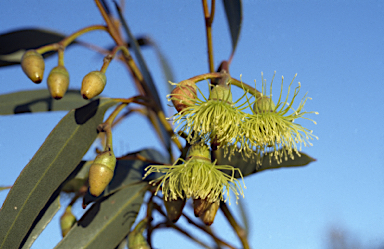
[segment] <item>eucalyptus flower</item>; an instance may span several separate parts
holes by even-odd
[[[274,157],[279,164],[283,159],[294,158],[294,151],[299,157],[302,146],[312,146],[311,140],[318,137],[312,134],[312,131],[294,122],[296,120],[300,118],[307,119],[316,124],[316,122],[303,116],[312,113],[319,114],[316,112],[307,112],[302,110],[308,98],[305,94],[296,110],[292,107],[301,87],[300,81],[294,91],[292,99],[289,99],[289,93],[296,74],[289,86],[287,95],[284,101],[282,98],[283,84],[284,77],[282,77],[281,91],[276,105],[272,100],[272,86],[274,75],[271,83],[269,97],[266,93],[266,84],[262,75],[262,92],[256,94],[254,102],[250,103],[248,98],[248,103],[253,105],[252,114],[247,114],[245,119],[241,125],[245,136],[236,141],[242,143],[242,148],[245,148],[245,153],[248,157],[256,150],[258,155],[268,153],[270,157]],[[299,151],[297,146],[299,145]]]
[[[204,199],[210,202],[214,202],[220,199],[225,201],[230,200],[230,196],[229,192],[232,191],[236,196],[236,204],[239,195],[244,196],[243,189],[239,180],[234,177],[236,169],[240,174],[242,179],[242,175],[240,170],[229,165],[216,165],[216,161],[211,162],[209,146],[197,144],[192,146],[188,152],[186,160],[180,158],[175,161],[173,165],[151,165],[146,168],[145,178],[153,172],[160,172],[165,174],[155,180],[151,180],[150,184],[158,184],[156,195],[161,187],[165,201],[187,198],[200,199]],[[231,175],[224,173],[223,170],[232,171]],[[224,200],[223,196],[226,192],[227,196]]]
[[[212,142],[213,139],[219,148],[233,145],[239,135],[241,136],[240,124],[243,120],[246,114],[242,112],[241,105],[237,107],[234,105],[239,102],[242,97],[235,102],[232,102],[232,94],[229,87],[220,85],[214,86],[210,85],[210,94],[208,100],[201,91],[201,90],[197,88],[202,95],[202,99],[197,97],[195,93],[194,98],[189,98],[186,93],[184,97],[189,99],[183,101],[185,107],[183,110],[171,117],[173,120],[173,124],[177,123],[178,124],[175,131],[180,127],[179,131],[187,133],[187,141],[192,144],[200,141],[204,143]],[[167,97],[174,102],[181,98],[180,94],[176,95],[171,94]]]

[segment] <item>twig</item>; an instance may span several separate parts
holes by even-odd
[[[209,65],[209,69],[210,73],[215,71],[214,66],[213,52],[212,37],[212,25],[214,17],[215,9],[215,0],[211,0],[211,13],[209,13],[207,2],[207,0],[202,0],[204,13],[206,30],[207,41],[208,57]]]
[[[223,212],[225,216],[227,219],[242,243],[243,249],[250,249],[250,248],[246,235],[246,233],[242,227],[240,227],[234,218],[227,206],[222,200],[220,203],[220,208]]]
[[[212,247],[210,247],[201,241],[196,238],[191,236],[188,232],[178,226],[174,224],[170,221],[169,222],[168,220],[163,223],[160,223],[153,227],[153,230],[164,227],[169,227],[174,229],[178,231],[186,236],[195,242],[199,244],[205,248],[210,249],[212,249]]]
[[[205,227],[201,226],[198,224],[194,222],[194,221],[184,214],[181,214],[187,219],[188,223],[189,223],[195,226],[201,230],[205,232],[211,236],[216,242],[220,242],[219,243],[232,249],[236,249],[235,247],[222,240],[219,238],[211,231]]]

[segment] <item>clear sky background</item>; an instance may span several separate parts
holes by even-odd
[[[230,69],[230,74],[238,79],[241,73],[243,81],[252,85],[255,78],[259,83],[261,70],[269,83],[275,69],[278,83],[282,74],[286,78],[285,91],[294,75],[298,73],[294,86],[301,82],[300,98],[307,92],[312,99],[305,106],[306,111],[318,111],[319,115],[307,116],[316,120],[317,126],[306,120],[298,122],[313,131],[320,139],[313,142],[314,146],[302,150],[318,160],[305,167],[274,170],[246,177],[245,205],[250,225],[250,241],[252,248],[293,248],[314,249],[327,248],[330,230],[344,232],[361,248],[378,248],[384,246],[384,132],[382,127],[384,110],[383,100],[384,48],[384,3],[379,1],[256,1],[244,0],[243,27],[237,50]],[[126,1],[125,14],[134,35],[148,35],[156,41],[172,66],[177,82],[208,71],[204,23],[201,1],[145,1]],[[0,33],[28,27],[41,27],[68,34],[88,25],[104,23],[93,1],[17,1],[3,1],[0,5]],[[33,156],[50,132],[66,112],[0,116],[0,171],[0,185],[12,185],[23,168]],[[132,116],[114,130],[114,147],[117,155],[149,147],[156,148],[164,152],[146,120],[137,116]],[[83,76],[90,71],[100,69],[103,57],[81,46],[73,46],[65,52],[65,62],[70,75],[70,88],[80,88]],[[108,83],[102,95],[112,97],[129,97],[137,94],[123,65],[117,62],[112,62],[107,72]],[[216,66],[230,56],[231,44],[223,7],[221,1],[217,1],[216,17],[213,26],[213,37]],[[0,94],[30,89],[46,89],[46,81],[37,86],[28,80],[18,65],[0,69]],[[154,233],[154,244],[156,248],[197,248],[190,240],[169,230]],[[145,48],[144,54],[165,106],[168,87],[153,49]],[[53,248],[61,238],[58,220],[56,217],[32,248]],[[222,236],[240,247],[220,212],[212,228]],[[112,45],[111,39],[103,32],[94,32],[79,39],[102,46]],[[58,57],[54,56],[46,60],[46,78],[50,69],[56,65]],[[78,202],[75,206],[75,215],[81,216],[82,211]],[[4,201],[8,191],[1,191],[0,204]],[[86,154],[86,159],[94,159],[94,151]],[[279,92],[281,84],[275,84],[274,91]],[[182,218],[179,223],[191,231]],[[231,204],[232,210],[237,213],[237,205]],[[62,205],[69,204],[64,197]],[[173,109],[169,108],[169,115],[173,114]]]

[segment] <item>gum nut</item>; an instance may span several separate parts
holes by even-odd
[[[97,164],[93,163],[89,170],[89,189],[90,193],[94,196],[100,196],[105,189],[113,178],[114,172],[108,167],[104,165],[96,163]]]
[[[203,199],[194,199],[193,201],[194,209],[194,213],[196,217],[198,217],[203,214],[204,211],[208,208],[210,204],[207,200]]]
[[[214,220],[215,217],[220,205],[220,201],[218,199],[218,201],[211,203],[211,204],[204,212],[201,217],[201,218],[205,225],[209,226],[213,224]]]
[[[178,112],[182,112],[181,111],[189,106],[194,104],[193,100],[196,99],[197,95],[197,89],[195,84],[191,81],[192,82],[186,81],[181,81],[171,93],[171,99],[174,106]]]
[[[84,77],[82,82],[81,93],[84,99],[90,99],[98,95],[103,91],[106,84],[106,78],[105,74],[99,71],[93,71],[89,73]]]
[[[48,88],[52,97],[55,99],[60,99],[63,97],[67,90],[69,85],[69,76],[68,72],[64,66],[57,66],[52,69],[48,77],[47,82]]]
[[[178,198],[179,199],[174,200],[164,201],[165,206],[167,211],[167,215],[170,220],[174,223],[179,219],[182,213],[182,211],[186,203],[186,201],[187,200]]]
[[[21,65],[22,69],[27,76],[29,78],[35,83],[41,83],[43,77],[45,66],[44,60],[41,54],[40,54],[35,50],[27,50],[22,57],[21,61]]]
[[[71,207],[67,207],[63,215],[61,216],[60,221],[60,225],[62,233],[63,238],[69,231],[75,223],[76,222],[76,218],[73,214],[71,210]]]

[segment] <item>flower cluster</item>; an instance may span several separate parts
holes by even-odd
[[[297,109],[294,109],[292,105],[299,92],[301,85],[295,88],[293,96],[289,102],[289,95],[293,80],[291,82],[289,86],[287,95],[284,100],[282,97],[284,79],[282,76],[282,82],[280,94],[277,104],[272,101],[272,78],[270,94],[266,95],[266,81],[262,78],[262,92],[255,92],[253,101],[246,96],[248,92],[244,90],[245,94],[235,102],[232,101],[232,95],[229,87],[221,86],[211,86],[209,98],[208,99],[199,91],[203,98],[198,98],[196,93],[182,96],[171,94],[168,99],[174,101],[185,98],[183,103],[185,107],[172,117],[174,123],[178,124],[176,128],[187,134],[187,142],[192,143],[199,141],[217,144],[219,148],[223,148],[229,156],[235,151],[242,152],[245,157],[258,157],[257,163],[261,163],[260,159],[262,155],[267,153],[274,158],[279,163],[284,159],[293,158],[295,153],[300,156],[299,152],[302,146],[312,145],[309,141],[317,137],[313,135],[311,131],[294,122],[298,118],[308,119],[304,115],[314,112],[307,112],[302,109],[308,98],[305,94]],[[245,103],[239,104],[240,100],[244,98],[245,95],[247,99]],[[251,114],[244,111],[249,108]],[[297,144],[301,145],[298,151]],[[179,83],[176,87],[182,87]]]
[[[150,183],[157,186],[156,195],[161,188],[169,217],[173,222],[177,221],[188,198],[193,198],[195,215],[201,217],[206,225],[211,225],[219,205],[219,200],[228,200],[230,190],[236,195],[236,204],[240,194],[244,196],[242,187],[239,180],[234,177],[236,170],[242,176],[240,169],[227,165],[216,165],[216,161],[211,161],[209,144],[212,149],[219,148],[224,149],[225,155],[230,157],[235,151],[240,152],[245,157],[256,157],[257,164],[261,164],[261,157],[268,154],[270,163],[273,157],[278,164],[289,157],[293,159],[295,153],[300,156],[297,145],[303,146],[312,145],[309,140],[316,138],[309,129],[303,127],[293,121],[300,118],[309,119],[303,116],[310,113],[303,110],[308,97],[304,96],[296,110],[292,107],[300,89],[300,82],[294,91],[293,96],[289,101],[289,94],[293,81],[289,85],[287,96],[282,98],[283,78],[279,98],[276,104],[272,101],[272,78],[270,94],[266,94],[266,82],[262,77],[262,92],[254,91],[250,88],[246,90],[242,82],[239,86],[243,87],[244,95],[234,102],[231,91],[231,79],[225,76],[217,85],[209,85],[209,95],[207,99],[191,79],[177,83],[176,87],[168,97],[173,103],[178,113],[171,117],[179,134],[183,133],[187,141],[191,146],[187,154],[186,159],[180,158],[171,165],[152,165],[147,167],[145,177],[154,172],[159,172],[164,174]],[[247,96],[252,90],[252,97]],[[197,97],[199,92],[203,98]],[[223,199],[226,192],[227,198]]]
[[[156,194],[162,186],[162,191],[165,201],[172,200],[193,198],[194,199],[203,199],[210,203],[216,202],[217,200],[230,200],[230,189],[236,196],[237,200],[239,195],[244,196],[242,187],[239,180],[234,177],[235,170],[241,174],[240,170],[228,165],[216,165],[216,161],[211,162],[210,151],[207,145],[195,144],[189,149],[186,161],[180,158],[172,165],[152,165],[147,167],[145,177],[154,172],[160,172],[165,174],[159,178],[150,182],[152,184],[159,183]],[[227,169],[233,173],[230,176],[222,171]],[[224,199],[223,193],[227,193],[227,197]]]

